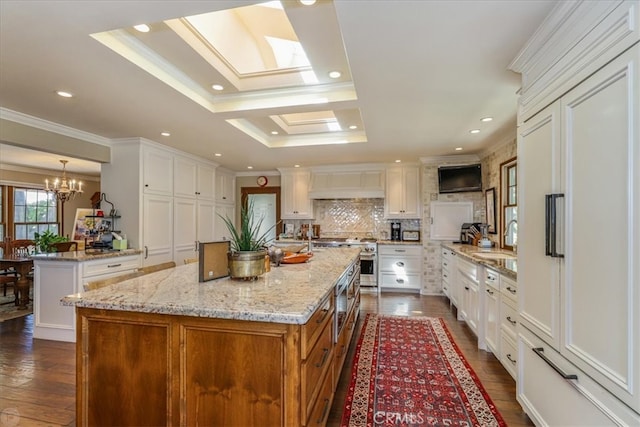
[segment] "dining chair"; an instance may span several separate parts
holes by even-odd
[[[55,249],[55,252],[62,252],[77,251],[77,245],[78,245],[76,241],[66,241],[68,242],[64,242],[52,243],[50,246]]]
[[[7,297],[7,290],[10,286],[14,288],[14,301],[12,302],[16,303],[17,301],[17,293],[15,290],[15,286],[17,281],[17,277],[14,275],[9,275],[10,272],[6,272],[9,274],[5,275],[1,275],[0,278],[0,283],[3,287],[3,296]],[[5,304],[7,303],[2,303]]]
[[[27,256],[34,252],[35,248],[35,243],[33,240],[25,239],[19,239],[10,241],[10,245],[11,251],[15,256]]]

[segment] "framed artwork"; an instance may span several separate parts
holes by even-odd
[[[496,223],[496,206],[495,187],[491,187],[485,191],[486,212],[486,219],[488,226],[488,232],[492,234],[497,234]]]
[[[77,208],[76,213],[72,237],[70,239],[79,243],[79,250],[81,245],[84,246],[85,241],[93,241],[94,237],[98,235],[99,232],[108,231],[110,224],[110,218],[104,218],[103,210],[86,208]]]

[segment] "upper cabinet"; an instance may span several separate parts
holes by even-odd
[[[282,201],[281,219],[313,219],[313,207],[311,199],[309,197],[309,188],[311,176],[310,171],[298,169],[280,169],[281,177],[281,195]]]
[[[232,172],[223,170],[218,168],[215,173],[215,197],[217,203],[231,204],[235,204],[235,183],[236,181],[235,176]]]
[[[205,200],[213,200],[214,196],[215,168],[209,165],[200,163],[194,160],[184,157],[177,157],[174,160],[174,181],[173,185],[175,197],[194,198]]]
[[[420,166],[387,167],[386,174],[385,197],[385,217],[391,219],[421,219],[420,182]]]
[[[173,154],[169,152],[149,146],[143,146],[142,151],[143,159],[142,163],[143,175],[143,189],[145,193],[171,196],[173,193],[173,171],[174,161]]]

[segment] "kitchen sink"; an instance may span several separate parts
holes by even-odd
[[[476,252],[471,255],[486,259],[509,259],[509,260],[518,258],[515,255],[506,253],[496,252]]]

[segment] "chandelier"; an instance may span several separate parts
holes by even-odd
[[[82,193],[82,183],[74,180],[68,180],[66,174],[66,165],[69,160],[59,160],[63,164],[62,175],[61,179],[55,177],[55,179],[50,186],[49,179],[45,179],[45,190],[49,193],[53,193],[55,197],[63,203],[67,201],[75,198],[76,194]]]

